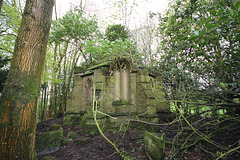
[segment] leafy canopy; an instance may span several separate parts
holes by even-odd
[[[125,26],[120,25],[122,24],[116,24],[118,25],[114,25],[108,26],[107,30],[106,28],[106,32],[105,34],[107,39],[112,42],[113,41],[117,40],[118,39],[122,39],[122,41],[124,41],[129,38],[128,35],[128,33],[126,29],[125,30]]]
[[[20,27],[21,21],[21,14],[17,6],[7,1],[4,1],[2,8],[2,10],[0,16],[1,21],[0,22],[0,55],[7,56],[5,55],[11,56],[13,52],[16,36],[17,36],[19,27]]]
[[[93,38],[93,36],[97,34],[97,27],[98,29],[97,23],[94,17],[93,16],[90,20],[86,17],[85,16],[85,12],[81,9],[76,7],[68,12],[60,19],[56,20],[52,22],[52,27],[50,39],[50,42],[54,42],[53,41],[58,43],[64,41],[68,41],[72,40],[76,42],[79,41],[84,41]]]
[[[175,91],[179,89],[181,84],[185,86],[184,89],[192,87],[191,89],[198,90],[204,89],[217,90],[218,96],[223,97],[223,101],[231,101],[235,97],[239,97],[240,93],[239,89],[240,80],[240,76],[239,72],[240,68],[240,54],[239,49],[240,30],[239,26],[240,20],[240,14],[239,10],[240,2],[236,2],[224,0],[215,1],[201,0],[175,0],[166,14],[159,17],[159,36],[161,36],[160,51],[164,53],[161,57],[162,62],[158,65],[163,71],[165,82],[174,80],[175,85],[170,86],[175,87]],[[220,84],[225,84],[229,87],[224,87]]]

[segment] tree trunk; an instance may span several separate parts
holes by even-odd
[[[79,55],[77,55],[78,51],[78,49],[74,54],[73,58],[74,57],[71,67],[70,65],[70,72],[69,70],[70,73],[68,79],[66,92],[66,96],[69,96],[68,95],[70,90],[70,87],[72,79],[74,72],[74,68],[75,68],[78,61],[80,57],[80,53]],[[67,97],[66,98],[67,101]]]
[[[54,89],[54,85],[53,81],[51,85],[50,96],[50,104],[49,105],[48,116],[46,117],[51,118],[52,117],[52,113],[53,103],[53,93]]]
[[[58,113],[57,112],[58,116],[61,114],[62,108],[62,101],[61,88],[61,84],[58,84],[58,88],[57,93],[58,91],[57,95],[58,95],[57,99],[57,103]],[[59,68],[58,71],[59,72],[58,75],[58,79],[61,79],[61,68]]]
[[[1,12],[3,2],[3,0],[0,0],[0,14]]]
[[[66,105],[66,76],[67,72],[66,69],[67,71],[66,67],[67,69],[66,65],[67,57],[65,53],[64,65],[63,72],[64,76],[63,80],[62,84],[63,82],[62,91],[62,111],[60,111],[62,115],[64,114]]]
[[[40,107],[40,111],[39,111],[40,113],[39,117],[41,122],[43,119],[43,113],[42,115],[43,111],[43,107],[44,95],[44,90],[42,89],[41,103]]]
[[[15,45],[13,57],[10,70],[3,90],[0,105],[0,160],[11,160],[16,159],[33,160],[35,157],[35,140],[38,99],[41,84],[41,80],[43,69],[46,52],[47,44],[51,22],[53,4],[53,0],[27,0],[26,3],[22,19],[22,23],[18,35]]]
[[[52,116],[52,111],[54,107],[53,108],[54,102],[53,104],[54,96],[53,98],[54,94],[54,89],[55,85],[54,80],[52,80],[50,94],[50,102],[48,114],[48,118],[51,118]],[[52,79],[53,79],[57,78],[55,77],[56,75],[56,67],[55,63],[54,63],[53,64],[53,65]],[[54,62],[55,62],[56,62],[57,50],[57,44],[55,44],[54,55]]]
[[[57,117],[58,115],[58,109],[57,108],[58,104],[57,106],[58,92],[58,85],[59,84],[55,83],[54,90],[54,103],[53,107],[54,113],[54,117]]]
[[[45,88],[44,89],[44,102],[43,100],[44,104],[42,115],[43,116],[42,119],[45,120],[46,120],[47,116],[47,85],[46,83],[43,84],[46,84]]]

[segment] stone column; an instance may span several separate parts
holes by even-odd
[[[121,97],[122,95],[122,100],[128,101],[129,93],[129,71],[128,70],[124,70],[123,69],[121,78],[122,86],[121,85],[122,89],[121,92],[122,90],[121,94],[122,93]]]
[[[120,88],[121,84],[120,77],[121,79],[120,72],[121,71],[115,70],[114,73],[114,100],[120,100],[121,96]]]

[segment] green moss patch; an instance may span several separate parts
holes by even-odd
[[[120,101],[113,101],[112,105],[115,106],[129,105],[130,105],[132,104],[128,101],[118,100]]]
[[[63,130],[61,127],[59,130],[53,131],[43,132],[37,133],[36,138],[36,151],[38,155],[41,155],[54,152],[55,151],[59,150],[61,145],[64,138],[63,134]]]
[[[152,159],[157,160],[162,160],[164,158],[165,154],[165,137],[166,139],[165,133],[162,133],[156,134],[145,131],[144,134],[144,148],[145,150],[149,155]]]

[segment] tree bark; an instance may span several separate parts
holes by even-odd
[[[0,14],[1,12],[3,2],[3,0],[0,0]]]
[[[42,87],[42,94],[41,99],[40,112],[39,110],[40,114],[39,117],[41,122],[43,119],[43,108],[44,94],[44,90]]]
[[[45,120],[47,119],[47,84],[45,83],[43,84],[46,84],[44,90],[44,99],[43,97],[44,101],[43,100],[44,104],[42,115],[43,116],[42,119]]]
[[[54,94],[54,90],[55,84],[53,79],[51,83],[50,98],[50,102],[48,114],[48,118],[51,118],[52,116],[52,111],[54,107],[53,108],[53,104],[54,96],[53,98]],[[56,77],[55,78],[56,74],[56,68],[55,63],[53,63],[53,67],[52,78],[55,79]],[[57,46],[59,45],[55,44],[54,55],[54,62],[56,62],[57,50]]]
[[[58,85],[59,84],[55,83],[54,90],[54,106],[53,104],[54,117],[57,117],[58,115],[58,104],[57,106],[58,100],[58,95],[59,97],[58,92]]]
[[[51,118],[52,116],[53,102],[53,94],[54,88],[54,84],[52,81],[51,85],[50,96],[50,103],[49,105],[48,116],[46,117]]]
[[[62,103],[61,88],[61,84],[58,84],[57,95],[58,95],[56,101],[57,99],[57,106],[56,107],[58,108],[58,112],[55,112],[59,115],[57,116],[61,115],[62,107]],[[58,71],[58,79],[61,79],[61,68],[59,68]]]
[[[41,81],[48,39],[51,22],[52,11],[53,7],[53,0],[27,0],[24,11],[21,25],[15,45],[13,57],[10,70],[3,90],[0,102],[0,160],[12,160],[16,159],[33,160],[35,157],[35,144],[36,122],[37,116],[38,98],[41,85]]]
[[[65,53],[64,65],[63,70],[64,78],[63,76],[63,80],[62,84],[63,82],[62,91],[62,106],[61,110],[62,108],[61,112],[62,116],[64,114],[66,106],[66,80],[67,74],[66,76],[67,72],[67,66],[66,68],[67,57]]]
[[[66,97],[66,101],[70,90],[70,87],[72,79],[74,73],[74,69],[77,64],[78,61],[80,57],[80,54],[78,55],[77,56],[78,50],[74,53],[74,57],[73,55],[74,59],[71,61],[73,61],[71,66],[69,68],[70,72],[69,70],[70,73],[68,79],[66,92],[66,96],[65,99]]]

